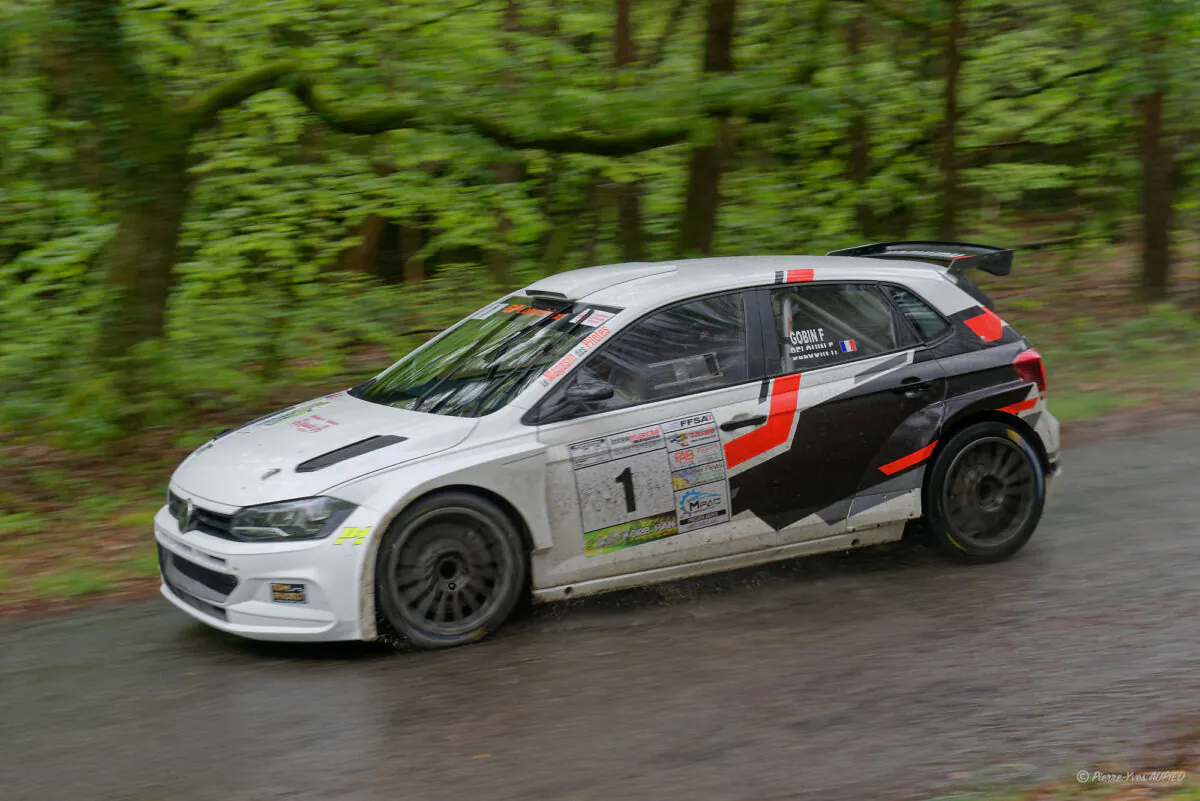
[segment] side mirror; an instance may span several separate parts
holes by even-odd
[[[605,382],[597,381],[591,381],[584,383],[577,383],[567,388],[564,394],[565,401],[575,403],[588,403],[606,400],[614,397],[614,388]]]

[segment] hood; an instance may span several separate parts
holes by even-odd
[[[283,410],[220,436],[196,450],[177,468],[171,483],[187,493],[221,504],[239,507],[312,496],[364,474],[451,448],[461,442],[476,426],[476,419],[418,413],[367,402],[340,392]],[[359,446],[362,441],[374,437],[389,437]]]

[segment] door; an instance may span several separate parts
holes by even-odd
[[[724,444],[765,419],[758,400],[763,369],[757,319],[749,337],[744,293],[736,291],[688,301],[653,312],[617,334],[591,356],[538,406],[539,438],[547,447],[548,504],[556,543],[543,573],[550,586],[728,555],[775,544],[774,530],[755,519],[735,520],[731,507]],[[579,399],[590,392],[594,400]]]
[[[818,538],[919,513],[919,476],[915,476],[921,450],[930,447],[941,421],[945,381],[937,361],[919,359],[920,338],[878,285],[859,283],[808,283],[761,291],[757,298],[765,324],[764,347],[769,384],[764,393],[770,408],[769,436],[756,428],[742,436],[750,442],[728,466],[734,513],[749,512],[779,531],[780,544]],[[726,449],[740,449],[736,441]]]

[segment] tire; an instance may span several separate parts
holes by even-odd
[[[1025,435],[1008,425],[998,422],[981,422],[967,427],[952,437],[938,453],[926,479],[923,499],[926,512],[923,529],[927,543],[959,561],[981,563],[1001,561],[1016,553],[1031,537],[1043,512],[1046,488],[1045,473],[1036,451]]]
[[[516,525],[494,502],[466,492],[447,492],[421,499],[398,516],[380,543],[375,570],[375,594],[379,637],[401,650],[422,650],[452,647],[478,641],[502,625],[526,589],[528,570],[526,550]]]

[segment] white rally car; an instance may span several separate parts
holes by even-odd
[[[1006,275],[1012,252],[954,243],[886,243],[818,257],[749,257],[596,267],[551,276],[481,309],[369,381],[228,431],[192,453],[177,470],[155,524],[165,598],[215,628],[258,639],[297,640],[386,639],[401,646],[443,647],[478,640],[503,622],[523,595],[547,602],[779,559],[897,540],[908,525],[948,553],[976,562],[1005,558],[1025,544],[1040,518],[1049,480],[1058,472],[1059,426],[1045,408],[1045,376],[1038,353],[992,311],[990,302],[962,273],[967,265]]]

